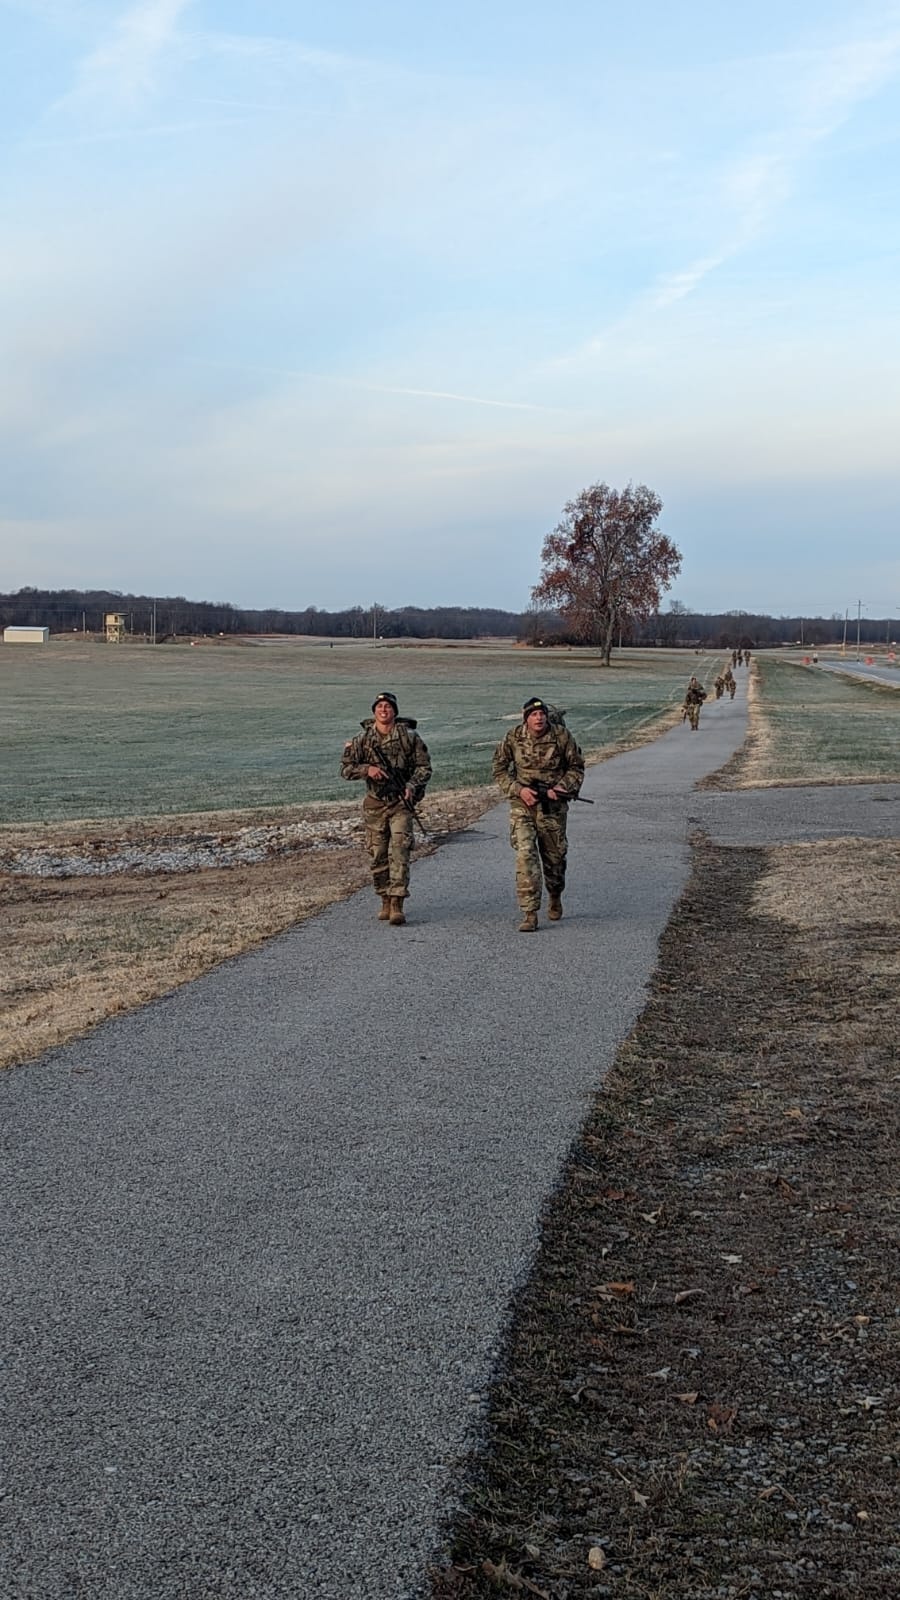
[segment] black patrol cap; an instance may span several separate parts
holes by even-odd
[[[398,714],[399,708],[396,696],[392,692],[384,691],[377,694],[372,704],[372,710],[374,711],[377,704],[382,701],[386,701],[393,707],[395,714]]]
[[[539,710],[543,711],[549,718],[549,706],[539,697],[532,697],[523,705],[523,719],[527,719],[530,714],[534,711]]]

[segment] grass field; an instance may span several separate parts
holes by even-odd
[[[626,652],[606,671],[593,651],[535,653],[507,645],[425,646],[263,642],[107,646],[60,638],[45,646],[0,649],[0,823],[175,814],[279,806],[349,798],[337,770],[343,744],[355,731],[379,688],[397,692],[402,712],[417,717],[436,766],[433,788],[458,788],[489,781],[491,753],[527,696],[537,691],[568,709],[571,725],[586,752],[606,751],[679,705],[691,671],[707,679],[721,658],[680,651]]]
[[[762,785],[888,781],[900,780],[900,692],[895,688],[811,668],[776,657],[756,655],[756,677],[752,687],[750,732],[744,749],[724,771],[727,786],[753,787]]]

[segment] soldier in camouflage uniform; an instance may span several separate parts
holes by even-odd
[[[362,721],[362,732],[345,744],[341,765],[341,776],[347,780],[365,779],[367,790],[363,805],[366,845],[371,861],[374,887],[382,902],[378,919],[399,927],[405,923],[404,902],[409,893],[409,867],[413,838],[412,808],[421,800],[432,772],[428,750],[416,730],[416,719],[398,717],[398,701],[392,692],[378,693],[372,707],[373,717]]]
[[[576,741],[564,726],[551,723],[549,706],[536,696],[523,706],[523,722],[510,730],[495,751],[492,768],[494,780],[510,802],[510,842],[516,853],[516,892],[523,916],[518,931],[536,932],[543,880],[549,896],[548,916],[553,922],[562,918],[562,895],[565,884],[567,845],[567,802],[578,795],[584,776],[584,759]],[[539,796],[534,784],[546,786],[545,797]]]
[[[716,700],[722,698],[726,685],[726,679],[722,674],[718,674],[714,681],[715,696]]]
[[[730,667],[726,667],[724,675],[724,684],[729,693],[730,699],[734,700],[736,689],[736,681]]]
[[[683,714],[682,721],[688,719],[693,732],[699,728],[700,709],[707,697],[706,693],[696,676],[692,675],[686,690],[683,706]]]

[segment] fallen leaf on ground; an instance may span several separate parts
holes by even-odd
[[[635,1289],[635,1284],[633,1280],[627,1281],[611,1281],[594,1287],[594,1292],[607,1296],[627,1297],[633,1294]]]
[[[607,1564],[607,1558],[603,1550],[600,1546],[593,1546],[588,1553],[588,1565],[594,1570],[600,1570]]]
[[[699,1391],[691,1391],[678,1394],[674,1397],[681,1402],[690,1405],[695,1404],[699,1396]]]
[[[706,1295],[706,1291],[699,1288],[694,1288],[676,1292],[674,1299],[674,1304],[679,1305],[694,1297]]]
[[[520,1591],[525,1590],[525,1582],[520,1576],[508,1568],[505,1559],[498,1565],[486,1559],[482,1564],[482,1572],[496,1584]]]
[[[738,1408],[725,1406],[718,1403],[713,1403],[708,1412],[707,1419],[707,1425],[714,1431],[726,1431],[730,1430]]]

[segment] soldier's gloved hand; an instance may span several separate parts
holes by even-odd
[[[538,797],[536,792],[527,786],[521,789],[519,796],[526,806],[532,808],[538,803]]]

